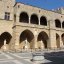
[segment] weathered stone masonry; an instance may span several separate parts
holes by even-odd
[[[3,50],[14,50],[29,49],[27,50],[32,49],[48,49],[48,48],[50,49],[59,48],[63,46],[64,44],[64,17],[63,13],[64,9],[61,9],[62,12],[59,13],[55,11],[52,11],[46,10],[32,6],[21,3],[16,3],[15,0],[3,0],[1,1],[0,2],[0,49]]]

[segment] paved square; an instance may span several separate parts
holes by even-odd
[[[56,52],[52,53],[50,53],[48,54],[47,52],[47,56],[45,53],[45,59],[41,61],[30,61],[32,57],[32,53],[15,53],[5,52],[1,52],[0,55],[0,64],[64,64],[64,52],[62,52],[56,53],[58,52],[54,53]],[[41,51],[41,53],[42,53],[42,52]]]
[[[16,53],[2,52],[0,53],[0,64],[34,64],[31,61],[29,61],[29,59],[23,59],[23,56],[25,57],[28,57],[25,54],[23,55],[23,54],[20,53],[17,53],[17,56]],[[25,55],[25,56],[24,55]]]

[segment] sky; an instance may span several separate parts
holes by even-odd
[[[49,10],[56,9],[62,7],[64,7],[64,0],[16,0],[16,2],[20,2],[34,6],[38,7]]]

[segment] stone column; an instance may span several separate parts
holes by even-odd
[[[16,33],[15,42],[15,50],[19,50],[19,38],[20,38],[18,33],[17,35]]]
[[[56,43],[56,33],[54,29],[55,29],[55,24],[53,20],[49,20],[49,37],[48,48],[53,48],[51,49],[57,48]]]
[[[6,45],[6,40],[4,40],[4,45]]]
[[[37,31],[35,29],[34,36],[34,48],[37,49],[38,48],[37,41]]]
[[[48,47],[53,49],[57,48],[56,43],[56,34],[54,30],[50,30],[50,37],[49,35],[50,39],[49,42]]]
[[[39,26],[40,24],[40,17],[39,19]]]
[[[62,49],[63,45],[62,38],[60,34],[60,46]]]
[[[16,22],[19,22],[20,21],[20,17],[17,13],[16,20]]]
[[[29,17],[29,25],[30,23],[30,15]]]
[[[28,50],[28,42],[26,38],[25,43],[25,49]]]
[[[3,49],[6,50],[7,49],[6,46],[6,40],[4,40],[4,44],[3,47],[4,45]]]
[[[40,41],[41,45],[41,49],[44,49],[44,45],[42,40]]]

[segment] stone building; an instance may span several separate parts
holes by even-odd
[[[63,8],[59,8],[61,9],[51,11],[42,9],[37,7],[32,6],[17,2],[16,4],[15,0],[0,0],[0,49],[3,50],[12,50],[27,49],[25,48],[30,49],[50,49],[59,48],[63,46],[64,44],[64,10]]]

